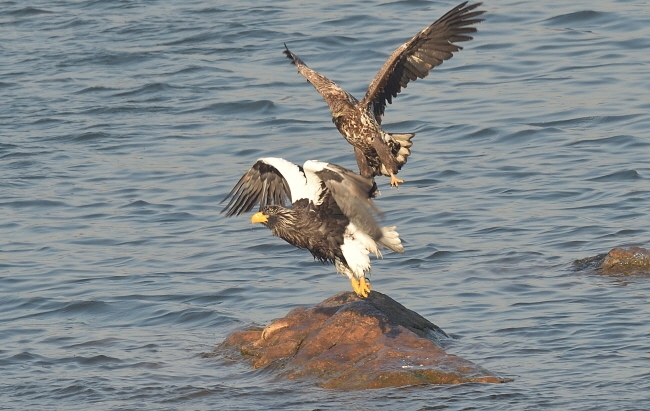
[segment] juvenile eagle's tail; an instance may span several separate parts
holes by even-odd
[[[411,152],[410,147],[414,144],[411,140],[415,135],[415,133],[385,133],[388,141],[387,142],[396,161],[398,170],[401,169],[404,164],[406,164],[408,156],[410,156]]]

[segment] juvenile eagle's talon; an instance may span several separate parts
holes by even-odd
[[[393,174],[391,174],[391,180],[390,185],[397,188],[399,187],[398,184],[403,183],[404,183],[404,180],[400,179],[399,179]]]

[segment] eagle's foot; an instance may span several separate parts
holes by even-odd
[[[398,179],[395,175],[391,173],[390,175],[391,179],[390,185],[398,188],[398,184],[403,183],[404,183],[404,180],[400,179]]]
[[[352,287],[354,291],[359,297],[363,298],[367,298],[369,295],[371,286],[367,278],[364,277],[360,280],[353,278],[350,279]]]

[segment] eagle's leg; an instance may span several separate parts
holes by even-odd
[[[354,291],[359,297],[363,298],[367,298],[370,292],[370,283],[365,277],[358,281],[355,277],[350,278],[352,287]]]
[[[404,183],[404,180],[398,178],[392,173],[390,173],[391,181],[391,183],[390,181],[391,186],[398,187],[399,182],[400,183]]]
[[[372,144],[379,158],[381,166],[380,169],[382,174],[386,175],[386,171],[391,178],[390,186],[398,187],[398,184],[405,182],[402,180],[397,178],[394,174],[398,172],[399,168],[397,161],[390,148],[378,133],[373,139]]]

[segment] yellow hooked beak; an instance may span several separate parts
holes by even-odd
[[[252,216],[251,219],[251,223],[266,223],[269,217],[261,212],[258,212]]]

